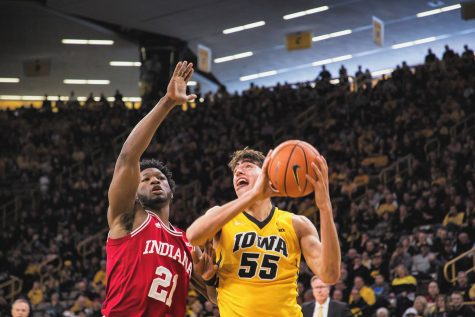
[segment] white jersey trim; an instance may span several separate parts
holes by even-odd
[[[149,211],[147,211],[149,215],[150,215],[155,218],[159,221],[162,228],[163,228],[169,233],[175,236],[182,236],[182,232],[180,232],[176,231],[176,230],[170,222],[171,229],[168,225],[167,225],[163,223],[159,216]]]
[[[146,227],[151,220],[151,218],[150,214],[148,214],[146,219],[137,229],[133,230],[130,234],[131,237],[134,237],[136,235]]]

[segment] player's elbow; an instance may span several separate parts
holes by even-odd
[[[201,237],[201,236],[194,226],[192,224],[186,231],[186,237],[189,242],[194,246],[199,246],[204,244],[206,240]]]
[[[325,284],[332,285],[336,284],[339,281],[340,277],[340,272],[339,267],[338,265],[338,269],[335,269],[331,268],[320,274],[320,278]]]

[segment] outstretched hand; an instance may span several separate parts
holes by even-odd
[[[215,275],[219,267],[215,263],[215,252],[212,246],[211,239],[205,243],[205,244],[203,253],[201,255],[194,264],[195,270],[202,278],[202,279],[206,281],[212,279]]]
[[[306,176],[307,179],[313,187],[315,195],[315,199],[317,206],[320,210],[324,208],[331,208],[331,202],[329,192],[328,167],[327,163],[325,159],[322,155],[319,155],[316,160],[316,163],[314,162],[311,163],[312,168],[316,177],[316,179],[308,174]]]
[[[171,79],[168,85],[166,95],[173,101],[175,105],[182,104],[186,102],[197,98],[196,94],[186,95],[187,82],[191,79],[193,72],[193,64],[185,61],[177,64]]]

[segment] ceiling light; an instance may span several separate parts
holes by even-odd
[[[192,80],[188,81],[187,86],[196,86],[197,84],[197,82],[195,81],[190,81]]]
[[[412,46],[422,44],[431,42],[437,40],[437,38],[435,37],[427,37],[429,38],[425,38],[417,40],[406,42],[401,43],[397,44],[391,46],[392,49],[398,49]]]
[[[126,66],[135,67],[139,67],[141,66],[141,62],[122,61],[121,61],[110,61],[109,64],[111,66],[123,66],[128,67]]]
[[[273,71],[270,71],[254,74],[240,77],[240,81],[245,81],[260,78],[271,76],[277,74],[277,71],[275,70],[271,70]]]
[[[292,19],[316,13],[325,11],[329,9],[329,7],[327,6],[322,6],[320,7],[319,7],[302,11],[301,11],[283,16],[283,19],[286,20]]]
[[[371,75],[374,77],[376,77],[392,73],[394,69],[392,68],[387,68],[389,69],[384,69],[376,71],[371,72]]]
[[[113,45],[115,41],[111,40],[97,40],[77,39],[62,39],[62,43],[65,44],[85,45]]]
[[[419,18],[428,16],[441,13],[450,11],[454,10],[459,9],[461,8],[461,4],[457,4],[453,5],[437,9],[421,12],[416,14],[417,17]]]
[[[265,25],[265,21],[260,21],[256,22],[240,26],[227,29],[223,30],[223,34],[228,34],[237,32],[253,28],[259,27]]]
[[[21,96],[15,95],[0,95],[0,100],[21,100]]]
[[[95,80],[77,79],[64,79],[63,82],[65,84],[82,84],[101,85],[109,85],[111,81],[107,80]]]
[[[253,53],[249,51],[250,52],[246,52],[228,56],[217,58],[213,61],[216,63],[221,63],[225,62],[242,58],[249,57],[253,55]]]
[[[345,55],[333,58],[327,59],[322,60],[318,61],[312,63],[312,66],[319,66],[329,64],[336,62],[347,60],[352,58],[353,56],[349,54],[347,55]]]
[[[141,97],[125,97],[124,96],[123,101],[128,102],[141,102],[142,98],[141,100]]]
[[[352,33],[352,30],[348,29],[344,30],[327,34],[313,37],[312,40],[314,42],[320,41],[341,36],[348,35]]]
[[[19,78],[0,78],[0,83],[19,83],[20,79],[19,81]]]

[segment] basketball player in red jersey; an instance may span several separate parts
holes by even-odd
[[[187,240],[184,232],[169,223],[170,205],[175,188],[171,173],[165,165],[155,160],[148,160],[140,162],[140,158],[148,146],[157,129],[166,116],[175,106],[196,98],[196,95],[186,95],[186,85],[193,73],[192,63],[178,62],[168,86],[166,94],[158,103],[136,126],[125,141],[116,163],[112,181],[108,192],[109,204],[107,217],[110,230],[106,245],[107,259],[107,295],[103,305],[102,312],[105,317],[143,317],[162,316],[173,317],[184,316],[188,290],[193,268],[192,252],[193,248]]]

